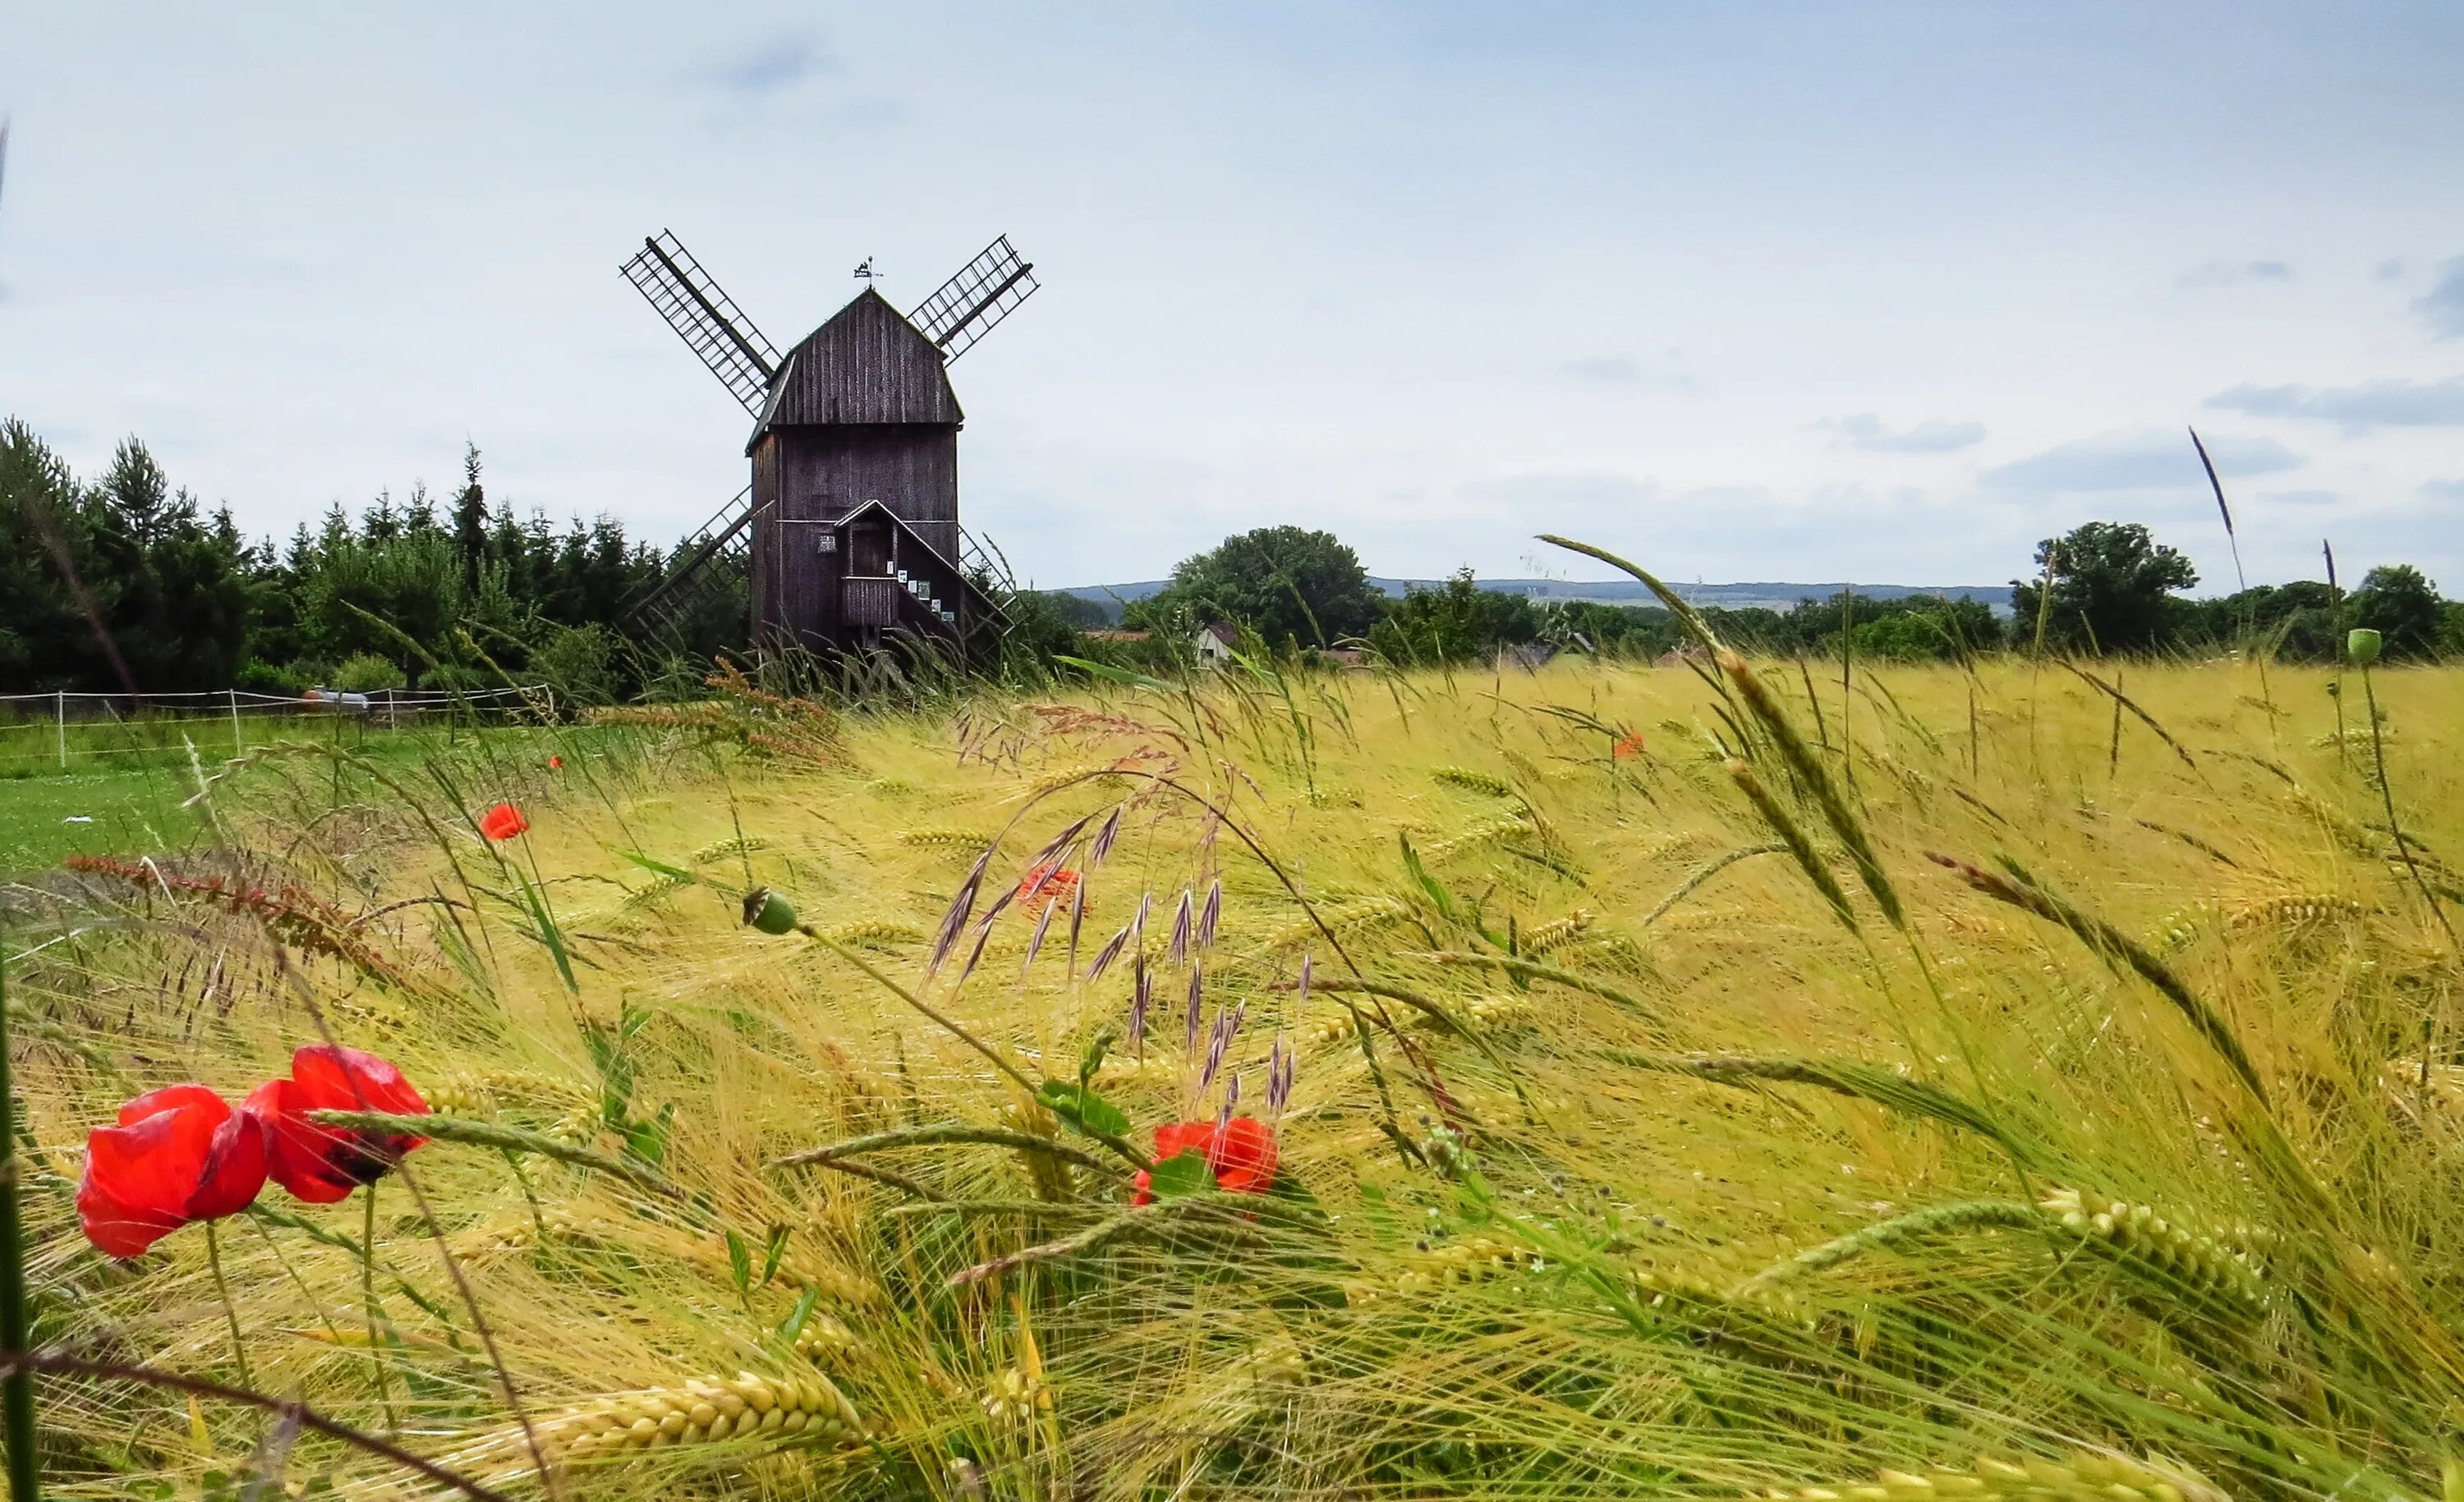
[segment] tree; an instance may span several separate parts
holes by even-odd
[[[112,465],[98,485],[99,494],[123,535],[141,549],[146,547],[195,515],[195,505],[186,490],[171,494],[166,476],[144,445],[133,435],[117,446]]]
[[[2002,629],[1988,604],[1969,598],[1953,600],[1920,595],[1887,602],[1895,607],[1869,620],[1855,620],[1848,633],[1853,656],[1899,661],[1951,661],[1998,644]],[[1825,645],[1836,656],[1838,642],[1835,636]]]
[[[1029,592],[1039,602],[1038,608],[1047,611],[1059,621],[1074,630],[1094,630],[1110,626],[1114,619],[1113,609],[1105,601],[1064,592]]]
[[[2188,558],[2173,548],[2156,543],[2145,526],[2135,523],[2090,522],[2060,538],[2041,541],[2035,554],[2039,581],[2013,580],[2013,641],[2034,642],[2041,613],[2047,643],[2102,653],[2146,651],[2165,642],[2172,593],[2195,586],[2199,577]],[[2041,579],[2050,572],[2052,596],[2047,605]]]
[[[1329,533],[1286,526],[1257,530],[1227,538],[1215,549],[1181,561],[1167,588],[1125,613],[1125,623],[1168,629],[1221,620],[1248,624],[1273,644],[1291,639],[1304,644],[1329,646],[1365,635],[1385,611],[1385,598],[1371,585],[1355,553]]]
[[[2434,586],[2416,566],[2390,565],[2370,569],[2348,600],[2351,623],[2382,632],[2384,653],[2388,659],[2428,658],[2436,654],[2443,622],[2443,604]]]
[[[456,546],[462,564],[465,593],[475,597],[479,589],[481,569],[487,557],[489,517],[481,479],[481,455],[475,445],[467,443],[464,463],[466,484],[455,499],[454,521]]]
[[[246,653],[251,598],[247,577],[253,559],[226,508],[209,524],[200,518],[197,499],[186,489],[175,490],[143,444],[132,435],[118,446],[112,464],[94,487],[89,509],[102,523],[93,538],[97,573],[113,583],[103,623],[138,691],[180,691],[228,686]]]
[[[1529,597],[1479,590],[1472,571],[1466,566],[1438,589],[1412,588],[1369,633],[1371,644],[1391,661],[1409,664],[1433,664],[1467,661],[1489,654],[1502,645],[1533,641],[1540,623]]]
[[[91,571],[90,525],[68,466],[18,419],[0,426],[0,690],[82,687],[86,671],[100,664],[91,626],[60,570],[60,552],[81,575]]]

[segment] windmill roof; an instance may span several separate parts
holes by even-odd
[[[961,424],[964,417],[947,377],[943,353],[869,285],[787,353],[775,379],[754,437],[773,426],[849,424]]]

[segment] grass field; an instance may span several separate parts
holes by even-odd
[[[43,870],[73,855],[187,852],[205,829],[189,801],[202,775],[210,775],[236,753],[271,746],[321,743],[397,770],[416,768],[440,747],[450,755],[462,731],[440,726],[393,729],[344,720],[283,715],[245,720],[236,738],[225,720],[73,723],[68,727],[66,765],[55,759],[50,721],[0,724],[0,880]],[[491,732],[511,744],[518,737],[561,745],[570,732],[505,728]]]
[[[2127,705],[2060,665],[2001,661],[1974,672],[1758,664],[1726,673],[1556,665],[1536,675],[1259,677],[838,721],[745,694],[552,742],[534,731],[430,745],[415,766],[279,750],[220,771],[177,883],[95,869],[47,897],[9,944],[27,1112],[38,1336],[85,1357],[293,1394],[318,1411],[506,1492],[594,1497],[1801,1496],[1808,1502],[1959,1496],[2431,1498],[2464,1488],[2464,974],[2448,924],[2464,915],[2464,674],[2383,671],[2385,792],[2354,676],[2342,740],[2326,673],[2234,664],[2128,668]],[[375,1188],[327,1207],[265,1196],[217,1231],[228,1302],[194,1228],[122,1264],[85,1248],[69,1199],[86,1130],[134,1090],[194,1078],[235,1099],[324,1035],[392,1057],[448,1120]],[[42,1382],[52,1484],[61,1494],[194,1494],[246,1474],[272,1423],[263,1412],[94,1376]],[[1279,1149],[1271,1193],[1215,1191],[1189,1160],[1151,1164],[1155,1125],[1229,1114],[1270,1124]],[[288,1481],[375,1496],[436,1489],[332,1437],[282,1434]],[[1084,909],[1020,887],[1040,858],[1080,874]],[[792,903],[802,928],[771,935],[743,922],[748,887]],[[529,834],[490,845],[473,818],[501,797],[527,812]]]

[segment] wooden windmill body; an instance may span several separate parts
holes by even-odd
[[[878,650],[900,637],[943,642],[974,655],[996,643],[1006,621],[998,600],[1008,581],[958,524],[957,437],[963,419],[946,366],[1036,289],[1031,270],[1001,238],[910,315],[902,315],[870,285],[782,357],[769,345],[674,240],[667,234],[649,240],[623,270],[758,422],[746,449],[752,484],[675,555],[675,566],[634,604],[656,620],[676,618],[702,593],[733,578],[749,577],[751,639],[758,646],[835,652]]]

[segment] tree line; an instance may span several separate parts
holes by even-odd
[[[2298,662],[2332,662],[2351,627],[2379,629],[2389,659],[2417,661],[2464,654],[2464,601],[2445,599],[2420,569],[2404,563],[2372,567],[2349,589],[2330,579],[2258,586],[2213,598],[2189,598],[2200,578],[2188,557],[2137,523],[2092,522],[2037,545],[2033,577],[2013,580],[2008,617],[1979,599],[1919,594],[1885,599],[1844,594],[1800,599],[1790,610],[1702,608],[1724,641],[1773,654],[1941,662],[1995,650],[2053,650],[2092,655],[2256,652]],[[1541,644],[1629,657],[1657,657],[1681,646],[1683,633],[1662,607],[1551,599],[1481,589],[1468,568],[1441,584],[1390,599],[1371,584],[1353,551],[1328,533],[1282,526],[1244,533],[1179,563],[1164,590],[1123,607],[1123,625],[1168,642],[1212,621],[1237,622],[1269,649],[1304,652],[1364,646],[1397,664],[1442,664],[1477,660],[1507,647]],[[1089,603],[1071,599],[1067,605],[1083,626]]]
[[[689,659],[727,644],[726,619],[655,653],[629,636],[624,602],[662,574],[667,556],[605,516],[558,529],[542,512],[523,517],[486,497],[478,450],[467,450],[462,484],[441,497],[415,484],[402,498],[383,491],[354,514],[337,502],[316,527],[301,523],[287,540],[246,538],[227,506],[209,511],[187,489],[175,487],[141,440],[124,440],[99,476],[83,481],[20,420],[0,424],[0,691],[168,692],[231,687],[285,694],[309,688],[484,687],[513,676],[554,680],[586,699],[629,696],[668,668],[692,677]]]
[[[749,636],[742,591],[713,591],[680,630],[651,641],[624,606],[663,574],[671,557],[605,516],[562,526],[487,499],[478,449],[467,449],[460,484],[443,494],[381,492],[355,512],[339,504],[284,540],[247,538],[226,506],[209,511],[132,436],[99,476],[82,480],[21,421],[0,423],[0,692],[477,688],[516,678],[554,682],[586,702],[698,691],[707,662]],[[1934,661],[2008,648],[2106,654],[2261,652],[2295,661],[2329,661],[2351,626],[2378,628],[2394,661],[2464,653],[2464,608],[2409,564],[2373,567],[2349,590],[2329,579],[2256,587],[2218,598],[2189,599],[2199,577],[2188,559],[2135,523],[2093,522],[2038,545],[2032,577],[2015,581],[2007,618],[1980,600],[1934,597],[1806,599],[1788,610],[1705,608],[1723,638],[1770,653]],[[1660,607],[1548,599],[1482,589],[1470,571],[1392,599],[1373,585],[1354,552],[1329,533],[1288,526],[1251,530],[1181,562],[1161,593],[1125,607],[1123,625],[1148,633],[1144,642],[1086,634],[1110,620],[1103,607],[1067,595],[1024,593],[1008,601],[1013,627],[1002,671],[1046,672],[1065,655],[1163,667],[1184,661],[1194,632],[1220,622],[1243,628],[1260,649],[1299,654],[1366,650],[1401,664],[1460,663],[1529,644],[1653,659],[1682,645],[1678,624]]]

